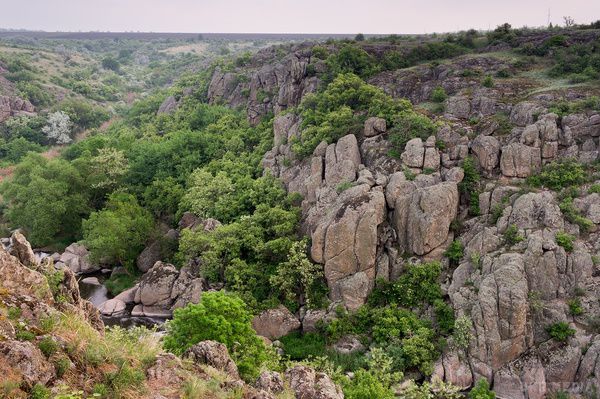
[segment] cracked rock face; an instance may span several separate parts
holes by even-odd
[[[422,188],[413,187],[409,192],[395,197],[394,225],[401,248],[417,255],[425,255],[441,245],[447,240],[450,224],[456,217],[459,199],[457,186],[456,182],[446,182]]]

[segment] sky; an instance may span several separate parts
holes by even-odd
[[[555,24],[562,24],[564,16],[571,16],[578,23],[588,23],[600,19],[600,0],[347,0],[27,0],[23,1],[0,0],[0,28],[58,31],[109,31],[259,33],[362,33],[370,34],[448,32],[473,28],[486,30],[507,21],[515,27],[547,25],[549,10],[550,20]]]

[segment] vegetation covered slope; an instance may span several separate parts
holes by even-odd
[[[543,376],[545,395],[576,387],[581,395],[596,385],[593,373],[577,374],[577,364],[594,363],[597,306],[593,303],[597,257],[598,105],[599,33],[594,26],[536,31],[514,30],[506,25],[484,35],[473,31],[439,37],[397,38],[295,45],[265,49],[252,57],[218,62],[212,69],[184,78],[170,89],[134,103],[113,125],[67,147],[56,160],[27,154],[2,189],[8,222],[24,229],[35,246],[58,246],[82,239],[95,261],[126,268],[132,280],[137,279],[136,258],[147,243],[164,239],[157,226],[175,227],[186,211],[204,220],[217,219],[216,229],[183,229],[176,245],[164,245],[160,257],[203,278],[211,288],[223,288],[237,296],[231,309],[245,308],[258,315],[283,303],[303,330],[277,337],[285,360],[307,361],[342,385],[347,398],[393,397],[397,392],[406,397],[454,397],[474,385],[470,397],[490,397],[488,378],[499,393],[515,384],[526,389],[529,376],[520,372],[524,362]],[[261,366],[282,367],[254,337],[239,348],[215,328],[215,337],[192,334],[189,326],[212,326],[221,308],[208,298],[176,312],[164,346],[178,354],[205,338],[224,342],[246,378],[253,379]],[[569,382],[558,379],[555,364],[568,360]],[[243,322],[246,328],[251,314],[236,312]],[[173,105],[167,112],[158,111],[169,98]]]

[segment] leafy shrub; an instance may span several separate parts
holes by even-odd
[[[529,183],[535,186],[544,186],[556,191],[569,186],[583,184],[586,180],[586,175],[584,167],[580,164],[571,160],[567,160],[560,162],[554,162],[546,165],[539,174],[538,174],[527,179]]]
[[[326,341],[325,336],[317,333],[307,333],[293,332],[279,339],[283,346],[284,352],[292,360],[302,360],[311,357],[317,357],[323,355],[326,351]]]
[[[398,157],[404,149],[407,142],[414,138],[420,138],[425,140],[436,133],[438,126],[430,119],[426,116],[415,112],[412,110],[408,109],[397,114],[393,119],[392,127],[388,131],[388,138],[393,147],[392,151],[392,155]]]
[[[185,229],[181,234],[178,256],[182,262],[198,258],[202,259],[200,273],[211,282],[222,281],[227,289],[239,293],[250,307],[257,308],[262,305],[273,306],[267,303],[276,292],[269,282],[270,276],[275,273],[279,264],[285,262],[288,258],[293,242],[297,241],[296,228],[299,218],[298,211],[260,205],[254,213],[235,222],[222,226],[211,232],[206,232],[201,229],[195,232]]]
[[[441,266],[439,262],[434,261],[418,264],[409,264],[403,274],[394,282],[383,282],[379,281],[377,286],[369,298],[370,305],[393,303],[408,307],[414,307],[425,303],[432,304],[437,300],[442,298],[441,290],[439,286],[438,279],[441,272]]]
[[[459,189],[463,196],[469,199],[469,214],[473,216],[477,216],[480,214],[479,199],[479,187],[480,175],[477,169],[475,160],[469,156],[464,159],[462,166],[464,173],[463,179],[459,184]]]
[[[238,296],[221,292],[205,292],[198,304],[189,304],[185,307],[174,311],[173,319],[168,323],[167,334],[163,341],[165,349],[179,355],[198,342],[206,340],[214,340],[225,344],[236,363],[242,377],[249,380],[257,377],[262,365],[268,361],[270,355],[263,343],[251,326],[252,314],[248,312],[246,305]]]
[[[102,61],[102,67],[105,69],[111,70],[115,72],[119,72],[120,68],[120,64],[119,61],[111,57],[105,57]]]
[[[508,226],[504,234],[503,233],[503,238],[506,245],[511,246],[516,244],[524,240],[524,238],[519,232],[519,230],[515,224]]]
[[[546,330],[550,337],[557,341],[561,342],[565,342],[572,336],[574,336],[576,331],[572,328],[570,326],[567,322],[558,322],[547,326]]]
[[[134,196],[120,192],[111,194],[103,211],[93,212],[88,219],[83,221],[82,225],[83,229],[84,241],[90,252],[90,256],[93,261],[116,262],[133,270],[133,264],[137,256],[142,250],[149,236],[154,224],[153,220],[149,212],[140,206]]]
[[[29,398],[32,399],[50,399],[51,397],[51,391],[43,385],[38,383],[36,383],[31,390]]]
[[[588,193],[591,194],[596,193],[600,194],[600,184],[592,184],[588,190]]]
[[[29,153],[16,168],[11,181],[4,183],[1,190],[5,201],[10,205],[5,213],[12,226],[24,228],[31,243],[35,247],[44,246],[54,242],[60,237],[71,242],[78,237],[81,227],[81,219],[89,212],[88,197],[89,193],[82,176],[82,172],[63,159],[48,160],[38,154]]]
[[[452,263],[456,264],[460,261],[463,256],[464,252],[464,248],[462,242],[459,240],[454,240],[447,249],[444,254]]]
[[[579,210],[575,207],[573,203],[573,198],[570,196],[568,196],[563,199],[559,205],[560,210],[568,221],[572,223],[577,224],[580,228],[582,232],[587,232],[593,228],[594,224],[592,221],[586,218],[581,215]]]
[[[42,152],[44,148],[38,144],[33,142],[29,141],[23,137],[18,137],[10,141],[5,142],[0,138],[0,158],[2,158],[9,162],[13,163],[19,162],[27,153],[32,152]]]
[[[377,72],[378,67],[375,59],[363,49],[355,45],[349,44],[344,44],[337,53],[332,55],[327,59],[327,63],[331,71],[330,72],[331,76],[336,76],[341,73],[349,73],[356,74],[362,78],[366,78]]]
[[[44,337],[39,343],[38,341],[38,346],[39,348],[46,357],[50,357],[51,356],[58,351],[58,344],[51,338],[53,337]]]
[[[451,333],[454,327],[455,323],[454,312],[451,306],[439,298],[438,300],[434,301],[434,306],[435,316],[437,324],[439,330],[442,334],[447,335]]]
[[[482,86],[489,88],[495,87],[494,86],[494,81],[491,75],[487,75],[483,80],[482,82]]]
[[[440,86],[434,88],[430,96],[431,100],[437,103],[441,103],[445,101],[447,97],[447,96],[446,92],[444,88]]]
[[[458,317],[455,321],[453,331],[453,342],[456,347],[460,349],[464,350],[468,349],[472,336],[471,332],[473,325],[471,318],[465,315]]]
[[[337,76],[327,87],[324,91],[317,94],[305,96],[299,108],[299,112],[302,117],[302,130],[300,139],[295,139],[291,142],[293,151],[302,158],[310,155],[321,141],[331,143],[348,134],[362,131],[365,116],[377,116],[385,118],[389,125],[393,125],[392,119],[400,112],[411,108],[410,103],[406,101],[397,101],[388,96],[380,89],[366,83],[359,77],[351,73],[345,73]]]
[[[557,232],[555,236],[556,243],[560,246],[564,248],[566,252],[572,252],[574,248],[574,237],[571,235],[567,233],[563,232]]]
[[[583,309],[580,298],[571,298],[567,303],[569,307],[569,311],[571,315],[576,316],[583,314]]]
[[[488,381],[484,378],[480,378],[476,383],[469,393],[468,398],[471,399],[495,399],[496,397],[495,393],[490,390],[490,386]]]
[[[326,291],[322,266],[312,262],[307,255],[308,241],[306,239],[293,243],[288,254],[287,260],[278,265],[275,274],[270,277],[270,283],[280,291],[282,297],[289,302],[290,305],[294,305],[306,303],[309,308],[317,308],[322,307],[325,303]]]
[[[356,372],[354,378],[345,380],[344,389],[343,389],[345,398],[352,399],[370,399],[374,398],[385,399],[394,399],[396,394],[388,387],[387,387],[374,375],[365,370],[361,369]]]

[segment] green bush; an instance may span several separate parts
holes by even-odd
[[[433,102],[440,103],[444,102],[447,98],[447,96],[446,92],[444,88],[440,86],[434,88],[432,92],[430,97]]]
[[[567,233],[563,232],[557,232],[555,236],[556,243],[560,246],[564,248],[566,252],[572,252],[574,248],[574,241],[575,237]]]
[[[30,392],[29,398],[32,399],[50,399],[52,394],[49,388],[47,388],[43,385],[38,383],[36,383],[33,387]]]
[[[327,63],[330,69],[330,74],[334,77],[341,73],[354,73],[362,78],[366,78],[372,75],[378,71],[378,66],[376,60],[364,50],[356,45],[348,44],[344,44],[337,53],[332,55],[327,59]]]
[[[573,203],[573,198],[570,196],[568,196],[563,199],[559,205],[561,211],[567,220],[571,223],[577,224],[580,228],[582,232],[588,232],[594,227],[594,223],[590,220],[586,218],[581,215],[579,210],[575,207]]]
[[[420,138],[424,140],[437,132],[438,126],[431,119],[424,115],[414,112],[411,108],[400,112],[392,118],[392,125],[388,132],[388,138],[392,146],[392,155],[398,158],[404,150],[406,143],[413,138]]]
[[[508,226],[506,230],[503,235],[503,238],[506,245],[511,246],[516,244],[524,240],[524,238],[519,232],[519,230],[515,224]]]
[[[201,300],[198,304],[189,304],[185,307],[174,311],[173,319],[167,324],[167,334],[164,339],[164,349],[179,355],[198,342],[206,340],[214,340],[225,344],[238,367],[241,376],[247,380],[254,380],[258,375],[262,366],[270,360],[270,355],[263,342],[257,335],[251,325],[252,315],[247,309],[246,304],[237,296],[219,291],[203,293]]]
[[[469,206],[469,214],[473,216],[477,216],[480,214],[479,199],[479,187],[480,175],[476,165],[476,162],[473,157],[467,156],[462,163],[464,174],[463,180],[459,184],[459,189],[462,195],[468,198]]]
[[[451,306],[439,298],[438,300],[434,301],[434,307],[435,317],[438,329],[443,335],[447,335],[452,333],[455,323],[454,311]]]
[[[438,281],[441,271],[441,266],[439,262],[434,261],[418,264],[408,264],[405,271],[395,282],[380,282],[369,298],[369,303],[372,305],[392,303],[401,305],[409,308],[425,304],[432,304],[437,300],[442,298],[442,294]]]
[[[477,382],[473,388],[469,393],[468,398],[471,399],[495,399],[496,397],[495,393],[490,390],[490,386],[488,381],[484,378],[480,378]]]
[[[283,346],[284,352],[291,360],[303,360],[312,357],[322,356],[326,351],[326,341],[325,336],[317,333],[307,333],[293,332],[279,339]]]
[[[154,225],[153,219],[148,211],[141,207],[134,196],[120,192],[111,194],[103,210],[91,214],[89,218],[82,223],[85,246],[90,250],[90,256],[93,261],[116,262],[133,270],[134,262],[136,258],[143,249]]]
[[[365,370],[358,370],[355,374],[354,378],[345,380],[343,388],[345,398],[350,399],[371,399],[375,398],[382,399],[394,399],[396,394],[388,387],[387,387],[374,375]]]
[[[482,86],[489,88],[495,87],[494,86],[494,81],[491,75],[486,75],[482,82]]]
[[[463,256],[464,252],[464,248],[462,242],[459,240],[454,240],[447,249],[444,254],[452,263],[456,264],[460,261]]]
[[[48,160],[40,155],[29,153],[15,169],[12,180],[5,181],[0,189],[4,199],[9,205],[5,213],[12,226],[23,228],[27,232],[27,236],[33,247],[41,247],[55,242],[59,239],[72,242],[77,239],[81,230],[81,220],[89,213],[89,189],[86,185],[82,175],[84,171],[75,167],[65,160],[59,159]]]
[[[583,314],[583,309],[580,298],[571,298],[567,303],[569,307],[569,311],[571,315],[576,316]]]
[[[529,183],[535,186],[544,186],[556,191],[564,188],[570,186],[583,184],[587,178],[584,167],[580,164],[571,160],[568,160],[560,162],[554,162],[546,165],[539,174],[528,178]]]
[[[291,142],[293,151],[302,158],[310,155],[321,141],[331,143],[348,134],[362,132],[364,120],[367,116],[378,116],[386,119],[389,125],[394,125],[393,118],[402,111],[408,111],[412,108],[408,101],[397,101],[388,96],[380,89],[366,83],[359,77],[351,73],[345,73],[337,76],[322,92],[304,97],[299,109],[302,120],[302,130],[300,139],[295,139]]]
[[[563,342],[567,341],[570,337],[574,336],[576,331],[572,328],[570,326],[567,322],[558,322],[547,326],[546,330],[550,337],[559,342]]]
[[[38,347],[41,351],[46,357],[50,357],[51,356],[58,351],[58,344],[57,344],[52,337],[45,337],[40,341],[38,343]]]

